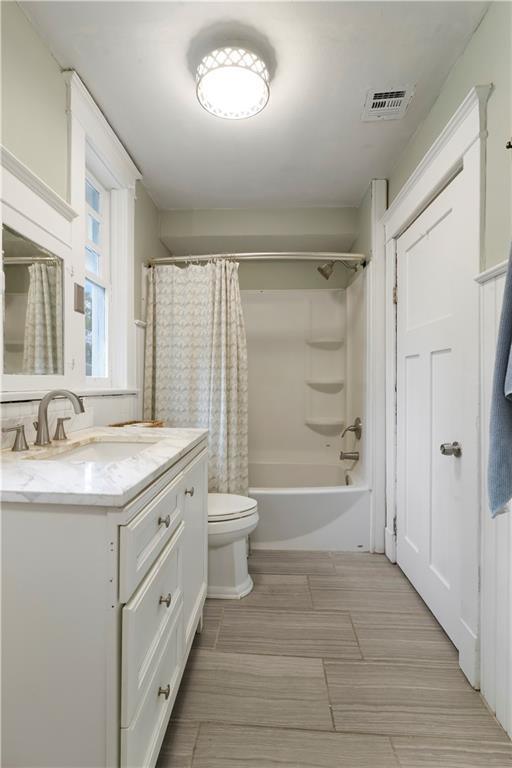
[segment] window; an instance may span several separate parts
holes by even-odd
[[[86,240],[85,245],[85,350],[86,376],[93,378],[107,378],[109,374],[108,365],[108,319],[110,264],[109,219],[109,193],[91,174],[87,173],[85,187]]]

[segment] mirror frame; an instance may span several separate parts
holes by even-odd
[[[65,386],[79,388],[83,385],[80,365],[78,365],[78,351],[81,347],[84,331],[84,316],[74,312],[73,303],[74,282],[84,282],[72,246],[72,222],[76,215],[75,211],[61,198],[6,149],[2,147],[2,223],[22,236],[61,259],[63,264],[63,333],[64,343],[63,356],[64,362],[62,374],[3,374],[3,329],[4,293],[2,289],[2,321],[0,366],[2,374],[2,401],[7,401],[27,399],[27,394],[40,395],[49,390]]]

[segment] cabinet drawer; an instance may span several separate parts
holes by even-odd
[[[164,546],[170,539],[181,519],[183,499],[183,473],[181,473],[153,499],[147,505],[128,525],[120,526],[120,553],[119,598],[121,603],[126,603],[142,579],[149,570]]]
[[[170,628],[154,674],[132,721],[128,728],[121,728],[121,768],[151,768],[155,765],[179,686],[183,649],[183,623],[182,605],[177,610]],[[159,695],[159,690],[166,693]]]
[[[177,611],[181,610],[182,598],[182,538],[185,524],[181,522],[177,530],[133,596],[123,609],[122,616],[122,671],[121,726],[128,726],[132,719],[141,696],[151,678],[169,628]]]

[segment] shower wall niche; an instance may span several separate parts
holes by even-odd
[[[346,422],[346,313],[346,290],[268,290],[242,291],[242,296],[249,354],[249,453],[251,462],[269,462],[303,464],[339,465],[338,454],[341,447],[340,434]]]

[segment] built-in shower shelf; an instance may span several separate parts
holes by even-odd
[[[310,379],[306,380],[306,384],[312,388],[322,390],[335,392],[339,392],[343,388],[344,384],[344,380],[340,379],[329,379]]]
[[[305,424],[309,427],[313,429],[317,429],[322,431],[333,430],[338,430],[344,427],[344,420],[331,417],[317,417],[315,418],[309,418],[305,420]]]
[[[341,347],[344,342],[344,338],[311,338],[306,341],[311,346],[326,349],[337,349]]]

